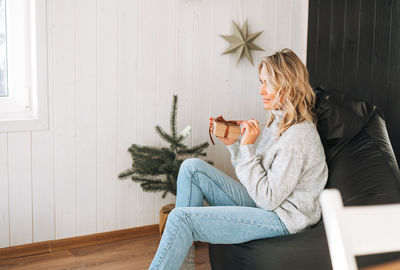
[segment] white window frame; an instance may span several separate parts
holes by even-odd
[[[41,130],[49,130],[48,101],[48,77],[47,54],[47,14],[46,10],[47,4],[47,0],[18,0],[24,2],[27,7],[26,14],[29,14],[29,24],[28,35],[30,39],[30,47],[26,50],[30,56],[26,63],[25,67],[27,71],[28,84],[24,85],[17,85],[10,82],[9,97],[1,97],[2,102],[15,102],[13,104],[0,103],[4,110],[0,110],[0,132],[26,131]],[[11,108],[18,108],[18,110],[5,110],[7,104]],[[21,107],[22,101],[24,102]]]

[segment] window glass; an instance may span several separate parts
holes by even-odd
[[[5,8],[6,0],[0,0],[0,97],[4,97],[8,96],[7,77],[7,48],[6,46],[7,42],[6,36],[7,38],[6,31],[6,15]]]

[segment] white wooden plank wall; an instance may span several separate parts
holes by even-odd
[[[155,132],[154,127],[159,124],[168,131],[172,94],[178,94],[178,131],[191,124],[193,132],[185,141],[190,146],[207,141],[209,117],[222,115],[229,119],[249,119],[253,117],[264,124],[265,113],[258,92],[257,64],[262,57],[285,47],[292,48],[306,62],[306,52],[308,5],[307,0],[80,0],[48,0],[49,113],[50,131],[0,133],[0,247],[4,247],[128,228],[158,223],[159,208],[174,201],[174,196],[169,195],[163,200],[160,194],[143,192],[137,183],[118,180],[118,173],[132,165],[127,149],[133,143],[162,146],[168,146]],[[252,51],[255,66],[243,61],[237,66],[233,55],[220,55],[229,44],[219,34],[232,34],[232,20],[241,24],[247,18],[250,32],[265,31],[254,43],[264,48],[264,52]],[[229,154],[221,144],[207,148],[208,158],[219,168],[234,177]]]

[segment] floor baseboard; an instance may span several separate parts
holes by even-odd
[[[159,224],[151,225],[126,229],[113,231],[94,234],[62,239],[45,241],[4,248],[0,248],[0,260],[14,258],[58,251],[81,247],[94,245],[121,240],[130,239],[157,234],[159,233]]]

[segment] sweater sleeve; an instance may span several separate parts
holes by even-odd
[[[302,146],[297,143],[284,143],[276,155],[269,168],[263,168],[260,154],[255,156],[255,149],[254,145],[242,145],[238,146],[240,154],[235,156],[235,167],[235,171],[240,181],[246,188],[249,194],[259,207],[272,211],[279,207],[289,196],[293,191],[300,178],[302,171],[303,163],[305,159],[303,154],[307,152],[302,150]]]
[[[240,150],[240,142],[239,140],[234,143],[230,145],[226,146],[229,151],[231,155],[231,162],[234,168],[235,167],[236,167],[238,160],[240,160],[242,157]]]

